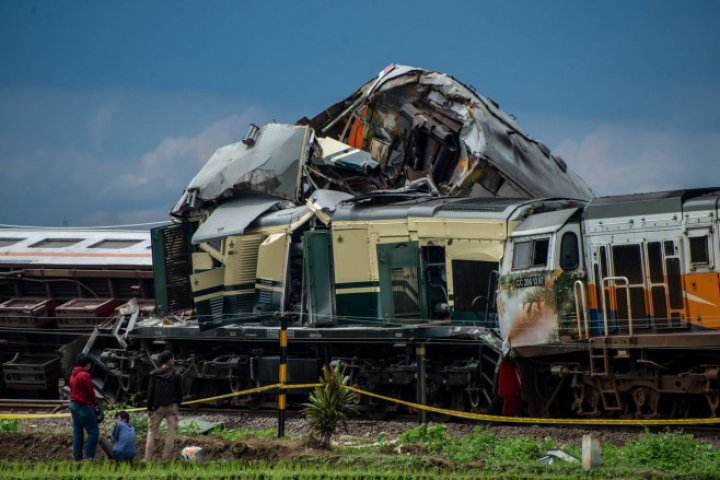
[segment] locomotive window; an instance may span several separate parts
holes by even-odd
[[[529,267],[531,263],[531,242],[520,242],[514,244],[513,250],[513,254],[512,269],[515,270],[524,269]]]
[[[541,267],[547,265],[547,260],[549,248],[549,238],[540,239],[515,243],[513,247],[513,255],[512,270],[519,270],[534,267]]]
[[[690,262],[693,264],[709,264],[708,236],[702,236],[700,237],[689,237],[690,251]]]
[[[547,265],[547,261],[549,248],[549,239],[543,239],[539,240],[535,240],[533,243],[534,247],[533,264],[532,262],[533,267],[543,266]]]
[[[578,239],[575,233],[571,232],[567,232],[563,234],[561,241],[560,256],[560,265],[563,270],[572,270],[578,268],[579,263]]]
[[[607,258],[606,249],[603,245],[603,247],[600,247],[600,264],[602,276],[602,278],[606,278],[608,276],[607,265]]]

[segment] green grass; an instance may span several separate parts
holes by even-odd
[[[0,419],[0,432],[19,432],[19,424],[17,420],[9,419]]]
[[[151,479],[183,480],[188,479],[339,479],[357,480],[366,479],[405,479],[409,480],[443,478],[479,478],[469,472],[456,472],[452,474],[435,470],[421,471],[405,471],[381,468],[365,469],[339,468],[335,465],[300,466],[291,464],[265,465],[234,462],[181,463],[177,462],[150,464],[133,463],[117,464],[113,462],[85,462],[79,463],[65,461],[61,462],[26,463],[22,462],[0,462],[0,473],[4,480],[44,480],[50,478],[61,480],[81,480],[90,479],[107,480],[126,479],[130,480]]]
[[[720,478],[720,449],[694,439],[690,434],[668,430],[660,433],[644,433],[620,446],[607,443],[603,445],[604,464],[590,472],[583,472],[580,461],[570,463],[557,460],[550,466],[538,461],[548,450],[559,448],[580,460],[581,445],[557,445],[550,437],[537,441],[528,436],[500,437],[487,428],[479,427],[459,438],[449,435],[444,425],[422,426],[404,432],[396,441],[381,433],[375,441],[368,440],[346,445],[333,446],[330,450],[280,461],[276,463],[251,463],[239,461],[211,461],[199,463],[172,462],[152,464],[118,464],[110,462],[0,462],[0,478],[10,480],[57,478],[62,479],[232,479],[370,479],[493,478]],[[210,433],[230,441],[250,436],[275,437],[276,429],[252,430],[217,428]]]
[[[211,430],[209,434],[219,437],[226,440],[231,441],[246,437],[268,437],[270,438],[277,437],[277,429],[273,427],[265,429],[231,429],[220,426]],[[292,437],[292,435],[287,435],[285,436]]]

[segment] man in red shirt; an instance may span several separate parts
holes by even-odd
[[[92,361],[90,355],[82,354],[77,357],[76,365],[70,376],[70,407],[73,429],[73,460],[83,460],[84,431],[87,431],[87,441],[85,445],[85,458],[90,459],[94,458],[99,436],[99,429],[95,410],[97,402],[90,372]]]

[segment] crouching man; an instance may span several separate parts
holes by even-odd
[[[129,424],[130,418],[128,412],[122,411],[116,414],[115,419],[116,422],[109,441],[107,438],[100,438],[100,446],[109,458],[119,461],[131,461],[137,456],[136,441],[136,434],[133,426]]]

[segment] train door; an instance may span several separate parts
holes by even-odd
[[[306,302],[308,314],[308,326],[324,326],[336,324],[335,313],[335,284],[331,234],[328,230],[307,231],[303,238],[304,278],[306,293]]]
[[[400,242],[402,243],[381,244],[377,246],[378,257],[381,315],[384,323],[389,324],[398,322],[419,321],[424,318],[428,318],[425,299],[421,287],[423,283],[419,266],[420,254],[417,242]]]
[[[424,285],[425,295],[427,302],[426,308],[429,315],[428,319],[449,319],[449,300],[447,280],[447,268],[445,247],[430,244],[421,247],[421,259],[422,275],[425,281]]]
[[[690,324],[702,328],[720,328],[720,320],[717,316],[717,312],[720,305],[720,283],[717,265],[719,251],[717,235],[713,229],[709,227],[688,229],[687,235],[684,239],[685,247],[686,274],[684,278],[684,284],[687,300],[688,320]]]
[[[290,235],[286,233],[276,233],[268,236],[259,246],[257,256],[257,264],[255,278],[256,299],[254,309],[254,315],[273,315],[277,312],[284,314],[285,310],[289,257]]]
[[[674,239],[646,241],[646,268],[648,281],[649,299],[649,314],[652,319],[652,325],[655,331],[660,331],[679,327],[684,324],[685,315],[684,308],[685,308],[682,290],[682,276],[678,242]]]
[[[681,265],[677,241],[673,239],[643,240],[615,236],[612,244],[594,245],[592,249],[595,304],[601,319],[607,318],[608,334],[627,334],[648,329],[658,331],[681,326],[684,318],[684,307]],[[604,321],[594,323],[593,334],[604,334]]]
[[[645,292],[646,288],[645,255],[644,242],[622,243],[619,238],[615,238],[614,244],[596,247],[593,257],[595,261],[593,268],[596,284],[596,293],[598,309],[605,319],[603,323],[601,332],[594,331],[594,333],[619,334],[634,333],[635,329],[650,327]],[[608,332],[604,332],[606,322]]]
[[[579,277],[578,273],[584,268],[584,261],[582,257],[581,231],[579,223],[573,222],[563,226],[555,235],[552,267],[555,269],[555,283],[554,288],[558,317],[558,327],[560,339],[582,338],[589,335],[589,322],[586,296],[584,286],[581,298],[575,298],[579,291],[575,284]]]

